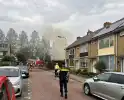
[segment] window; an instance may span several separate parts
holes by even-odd
[[[8,100],[8,95],[7,94],[5,85],[3,83],[3,85],[0,91],[0,100]]]
[[[73,59],[70,59],[70,66],[74,66],[74,63]]]
[[[101,56],[100,55],[99,60],[104,62],[106,65],[106,69],[112,71],[113,71],[115,66],[114,67],[115,63],[114,65],[115,60],[114,62],[114,56]]]
[[[109,80],[109,82],[121,84],[124,84],[124,75],[118,74],[112,74],[112,75]]]
[[[110,39],[110,47],[114,45],[114,39],[112,38],[115,38],[111,36]]]
[[[104,73],[97,76],[97,78],[101,80],[99,81],[108,81],[109,77],[110,79],[111,73]]]
[[[2,44],[0,44],[0,47],[2,47]]]
[[[99,49],[106,48],[110,47],[114,45],[114,38],[115,37],[112,36],[99,40]]]
[[[88,44],[84,44],[86,45],[81,45],[80,49],[82,49],[80,51],[81,53],[89,51],[88,50]]]
[[[71,49],[69,54],[72,55],[74,55],[74,49]]]
[[[81,59],[80,63],[81,67],[85,68],[89,66],[86,65],[88,65],[88,61],[85,57],[84,59]]]

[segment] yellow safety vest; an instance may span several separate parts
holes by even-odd
[[[59,69],[59,66],[57,65],[55,65],[55,69]]]
[[[69,69],[67,68],[60,68],[60,71],[69,71]]]

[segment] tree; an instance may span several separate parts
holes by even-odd
[[[10,28],[8,32],[6,37],[7,39],[7,40],[11,46],[10,45],[11,51],[10,53],[15,53],[16,45],[17,40],[18,36],[14,29],[12,28]]]
[[[26,58],[24,54],[20,53],[17,53],[16,56],[19,62],[25,63],[26,62]]]
[[[7,34],[7,37],[6,38],[8,39],[9,43],[13,44],[15,41],[16,43],[16,41],[18,37],[18,36],[14,29],[12,28],[10,28]]]
[[[33,56],[32,57],[36,56],[34,57],[38,56],[36,54],[40,55],[39,54],[40,51],[38,50],[42,50],[40,48],[40,38],[38,32],[37,32],[34,30],[31,35],[30,43],[31,51],[33,52]]]
[[[31,35],[31,40],[29,41],[33,44],[37,44],[38,41],[39,43],[39,38],[40,40],[39,36],[38,32],[37,32],[34,30]]]
[[[97,69],[100,73],[103,72],[106,68],[106,64],[102,61],[98,61],[95,65],[96,71]]]
[[[26,47],[21,48],[19,52],[17,53],[22,54],[24,55],[26,60],[32,56],[33,52],[31,50],[30,46],[26,46]]]
[[[20,35],[19,33],[19,39],[21,47],[23,47],[27,45],[28,43],[28,37],[26,32],[24,31],[22,31]]]
[[[5,38],[5,36],[2,30],[0,28],[0,41],[3,41]]]

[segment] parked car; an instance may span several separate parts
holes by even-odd
[[[16,100],[16,98],[15,94],[14,89],[11,82],[9,81],[7,77],[3,76],[0,76],[0,100]]]
[[[86,80],[84,84],[83,85],[83,89],[85,94],[87,95],[92,94],[106,100],[124,100],[124,73],[118,72],[107,72],[100,74],[92,78]]]
[[[18,67],[8,66],[2,66],[4,67],[0,67],[0,76],[7,76],[10,81],[13,85],[15,91],[15,95],[17,96],[21,96],[22,92],[22,80],[21,71]]]
[[[27,66],[20,66],[20,67],[22,74],[23,79],[24,78],[28,78],[29,76],[29,71]]]

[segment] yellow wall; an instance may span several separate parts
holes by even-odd
[[[107,55],[115,54],[114,49],[114,45],[113,47],[101,49],[98,50],[98,56]]]

